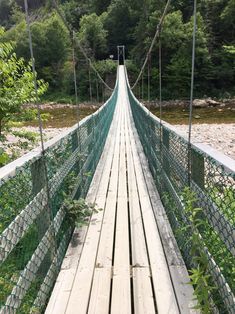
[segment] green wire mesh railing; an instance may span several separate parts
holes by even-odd
[[[40,152],[34,151],[1,169],[0,188],[0,313],[42,313],[55,281],[74,228],[67,216],[63,206],[64,201],[68,196],[75,198],[85,197],[103,149],[112,119],[115,107],[117,95],[117,85],[111,97],[95,114],[82,120],[78,126],[74,126],[67,134],[59,136],[57,140],[52,140],[46,146],[44,158]]]
[[[197,204],[202,210],[200,219],[204,222],[200,232],[202,244],[208,261],[209,274],[215,288],[212,293],[212,303],[220,313],[235,313],[235,300],[234,296],[235,290],[235,180],[235,164],[229,157],[226,162],[221,162],[216,158],[214,158],[202,147],[206,145],[194,144],[191,148],[191,188],[194,193],[197,200]],[[135,97],[129,87],[128,89],[129,97],[134,121],[156,185],[166,210],[167,215],[186,264],[189,269],[193,267],[193,260],[190,253],[191,244],[188,240],[190,236],[189,222],[182,199],[182,193],[189,184],[188,157],[188,150],[189,148],[187,140],[180,135],[168,124],[164,122],[163,123],[146,109]]]

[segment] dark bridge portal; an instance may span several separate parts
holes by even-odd
[[[118,57],[119,65],[124,65],[125,63],[125,46],[117,46],[118,52]]]

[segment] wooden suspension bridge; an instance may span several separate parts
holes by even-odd
[[[129,102],[124,66],[119,66],[118,75],[118,91],[117,102],[114,117],[104,149],[87,196],[87,201],[96,203],[102,210],[92,215],[88,227],[75,231],[60,272],[47,308],[46,313],[116,313],[197,313],[193,308],[193,289],[188,285],[189,279],[187,271],[173,235],[165,212],[156,189],[140,142],[134,125]]]
[[[235,313],[234,281],[235,247],[234,209],[235,191],[235,161],[201,143],[191,142],[191,128],[196,28],[196,1],[194,0],[194,19],[189,127],[189,138],[184,138],[170,125],[153,115],[135,97],[132,91],[142,75],[156,40],[160,35],[161,28],[170,0],[166,5],[147,55],[136,82],[130,87],[126,72],[124,46],[118,46],[118,66],[116,86],[107,102],[97,111],[44,145],[41,122],[40,129],[42,146],[2,168],[0,175],[0,205],[1,209],[0,238],[0,314],[35,313],[57,314],[116,313],[123,314],[136,313],[140,314],[199,313],[195,306],[199,304],[199,308],[206,313]],[[95,204],[100,210],[92,212],[87,225],[75,229],[65,203],[85,198],[87,203]],[[73,37],[73,48],[77,45],[91,68],[105,87],[112,90],[101,77],[67,23],[54,0],[57,12]],[[37,87],[33,48],[26,0],[25,6],[36,95]],[[202,284],[189,284],[190,279],[188,269],[195,272]],[[76,61],[73,50],[74,86],[77,103]],[[159,58],[159,90],[161,91],[161,62]],[[198,245],[195,249],[195,236]]]
[[[234,237],[233,214],[230,210],[233,204],[235,164],[233,160],[200,143],[190,144],[168,124],[152,115],[134,96],[130,88],[124,64],[119,66],[116,86],[110,99],[96,112],[46,144],[43,152],[38,148],[1,169],[0,180],[1,204],[2,210],[10,213],[10,218],[2,221],[0,237],[0,256],[1,274],[8,276],[10,268],[14,274],[8,282],[3,276],[0,314],[25,313],[24,308],[28,306],[27,313],[44,312],[48,314],[79,313],[197,313],[193,286],[189,284],[188,269],[192,268],[194,261],[191,248],[193,232],[198,232],[208,275],[213,282],[219,302],[211,295],[210,305],[214,313],[234,313],[235,300],[231,278],[234,256]],[[87,225],[75,229],[64,204],[68,198],[74,199],[86,197],[87,203],[96,203],[101,210],[93,212]],[[190,187],[196,198],[196,206],[200,207],[200,226],[193,230],[187,209],[185,200],[181,198],[190,178]],[[166,195],[168,200],[161,204]],[[190,155],[190,168],[188,161]]]

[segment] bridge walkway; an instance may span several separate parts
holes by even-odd
[[[95,202],[100,210],[92,214],[88,225],[75,230],[55,286],[46,310],[46,314],[103,313],[118,313],[122,314],[135,313],[145,314],[158,313],[195,313],[192,309],[193,289],[186,283],[189,281],[187,272],[171,230],[157,191],[156,189],[133,122],[127,91],[127,85],[124,66],[119,66],[119,87],[116,109],[106,144],[87,196],[87,202]]]

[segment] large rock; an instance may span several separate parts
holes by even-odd
[[[221,105],[221,103],[217,101],[213,100],[209,98],[206,100],[209,106],[211,106],[215,107]]]
[[[193,104],[194,107],[203,108],[203,107],[207,107],[208,105],[207,100],[203,99],[194,99]]]
[[[206,98],[208,99],[195,99],[193,102],[193,106],[195,107],[202,108],[206,107],[211,106],[215,107],[221,105],[221,103],[210,98]]]

